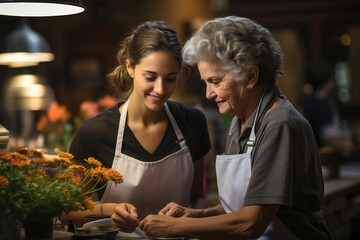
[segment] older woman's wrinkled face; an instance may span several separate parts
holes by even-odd
[[[245,84],[238,82],[236,82],[233,76],[223,71],[219,62],[217,61],[206,61],[202,60],[198,62],[198,68],[202,79],[206,84],[206,98],[211,99],[215,101],[221,114],[232,114],[240,117],[243,113],[247,103],[248,103]]]

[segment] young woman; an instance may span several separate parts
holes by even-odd
[[[210,149],[209,139],[205,117],[200,110],[175,102],[168,100],[175,91],[182,62],[181,55],[181,47],[175,31],[164,22],[146,22],[135,29],[131,35],[124,40],[117,55],[119,64],[109,76],[110,80],[119,92],[122,99],[127,100],[90,119],[84,121],[78,130],[72,142],[69,152],[73,154],[76,159],[81,160],[92,156],[102,162],[105,167],[110,167],[119,171],[124,177],[124,183],[116,186],[109,184],[105,191],[99,193],[100,204],[95,207],[94,211],[77,212],[69,215],[79,226],[83,224],[85,215],[97,213],[109,214],[118,228],[123,232],[133,232],[141,220],[149,214],[155,214],[168,203],[173,201],[186,206],[200,207],[204,203],[203,194],[203,157]],[[142,235],[141,230],[137,229],[138,235]]]

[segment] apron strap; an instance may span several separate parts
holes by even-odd
[[[255,117],[252,128],[249,139],[248,140],[246,144],[247,145],[247,149],[246,153],[248,153],[250,154],[254,146],[256,137],[255,130],[255,128],[257,120],[258,115],[260,111],[261,104],[264,98],[265,94],[267,90],[266,90],[262,96],[262,97],[257,107]]]
[[[177,144],[178,144],[183,148],[187,146],[185,139],[177,124],[168,107],[167,103],[165,103],[164,106],[166,110],[168,116],[175,132],[177,137]]]
[[[119,126],[118,130],[116,147],[115,154],[115,156],[117,156],[121,155],[124,131],[125,131],[125,127],[127,115],[128,106],[131,95],[126,102],[125,101],[124,105],[120,118]]]
[[[121,154],[124,131],[126,122],[128,106],[131,95],[128,100],[124,103],[124,105],[120,118],[117,141],[115,153],[115,156],[119,156]],[[187,145],[184,137],[179,127],[171,113],[166,103],[165,102],[164,106],[169,119],[177,137],[177,144],[179,144],[182,149],[186,147],[187,147]]]

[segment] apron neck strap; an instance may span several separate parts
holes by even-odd
[[[130,98],[130,96],[127,101],[124,104],[122,111],[120,115],[120,119],[118,131],[117,138],[117,142],[116,146],[115,155],[119,156],[121,154],[122,150],[122,146],[123,138],[125,130],[126,121],[127,115],[128,106]]]
[[[167,103],[165,103],[164,106],[166,110],[168,116],[171,124],[172,124],[174,130],[177,137],[177,142],[183,149],[186,145],[187,146],[185,139],[177,124],[168,107]]]
[[[115,155],[120,155],[122,150],[122,145],[124,132],[126,121],[129,103],[131,95],[129,98],[124,104],[120,118],[120,120],[118,132],[118,136],[117,141],[120,144],[117,144]],[[164,106],[169,119],[177,137],[177,144],[179,144],[181,148],[185,148],[187,145],[184,137],[179,127],[171,113],[166,103],[165,102]]]
[[[252,150],[255,143],[256,138],[255,129],[256,124],[257,120],[260,110],[262,102],[266,93],[266,91],[265,91],[261,98],[259,103],[256,109],[256,112],[254,120],[251,131],[250,136],[246,144],[247,146],[247,153],[251,153]]]

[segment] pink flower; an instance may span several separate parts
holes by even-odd
[[[110,107],[118,103],[118,99],[115,98],[109,95],[105,95],[104,97],[98,100],[98,105],[99,103],[100,107],[105,108]]]
[[[94,116],[98,114],[99,112],[99,107],[98,103],[91,101],[85,101],[81,103],[80,108],[80,112],[83,113],[85,118],[89,118]]]

